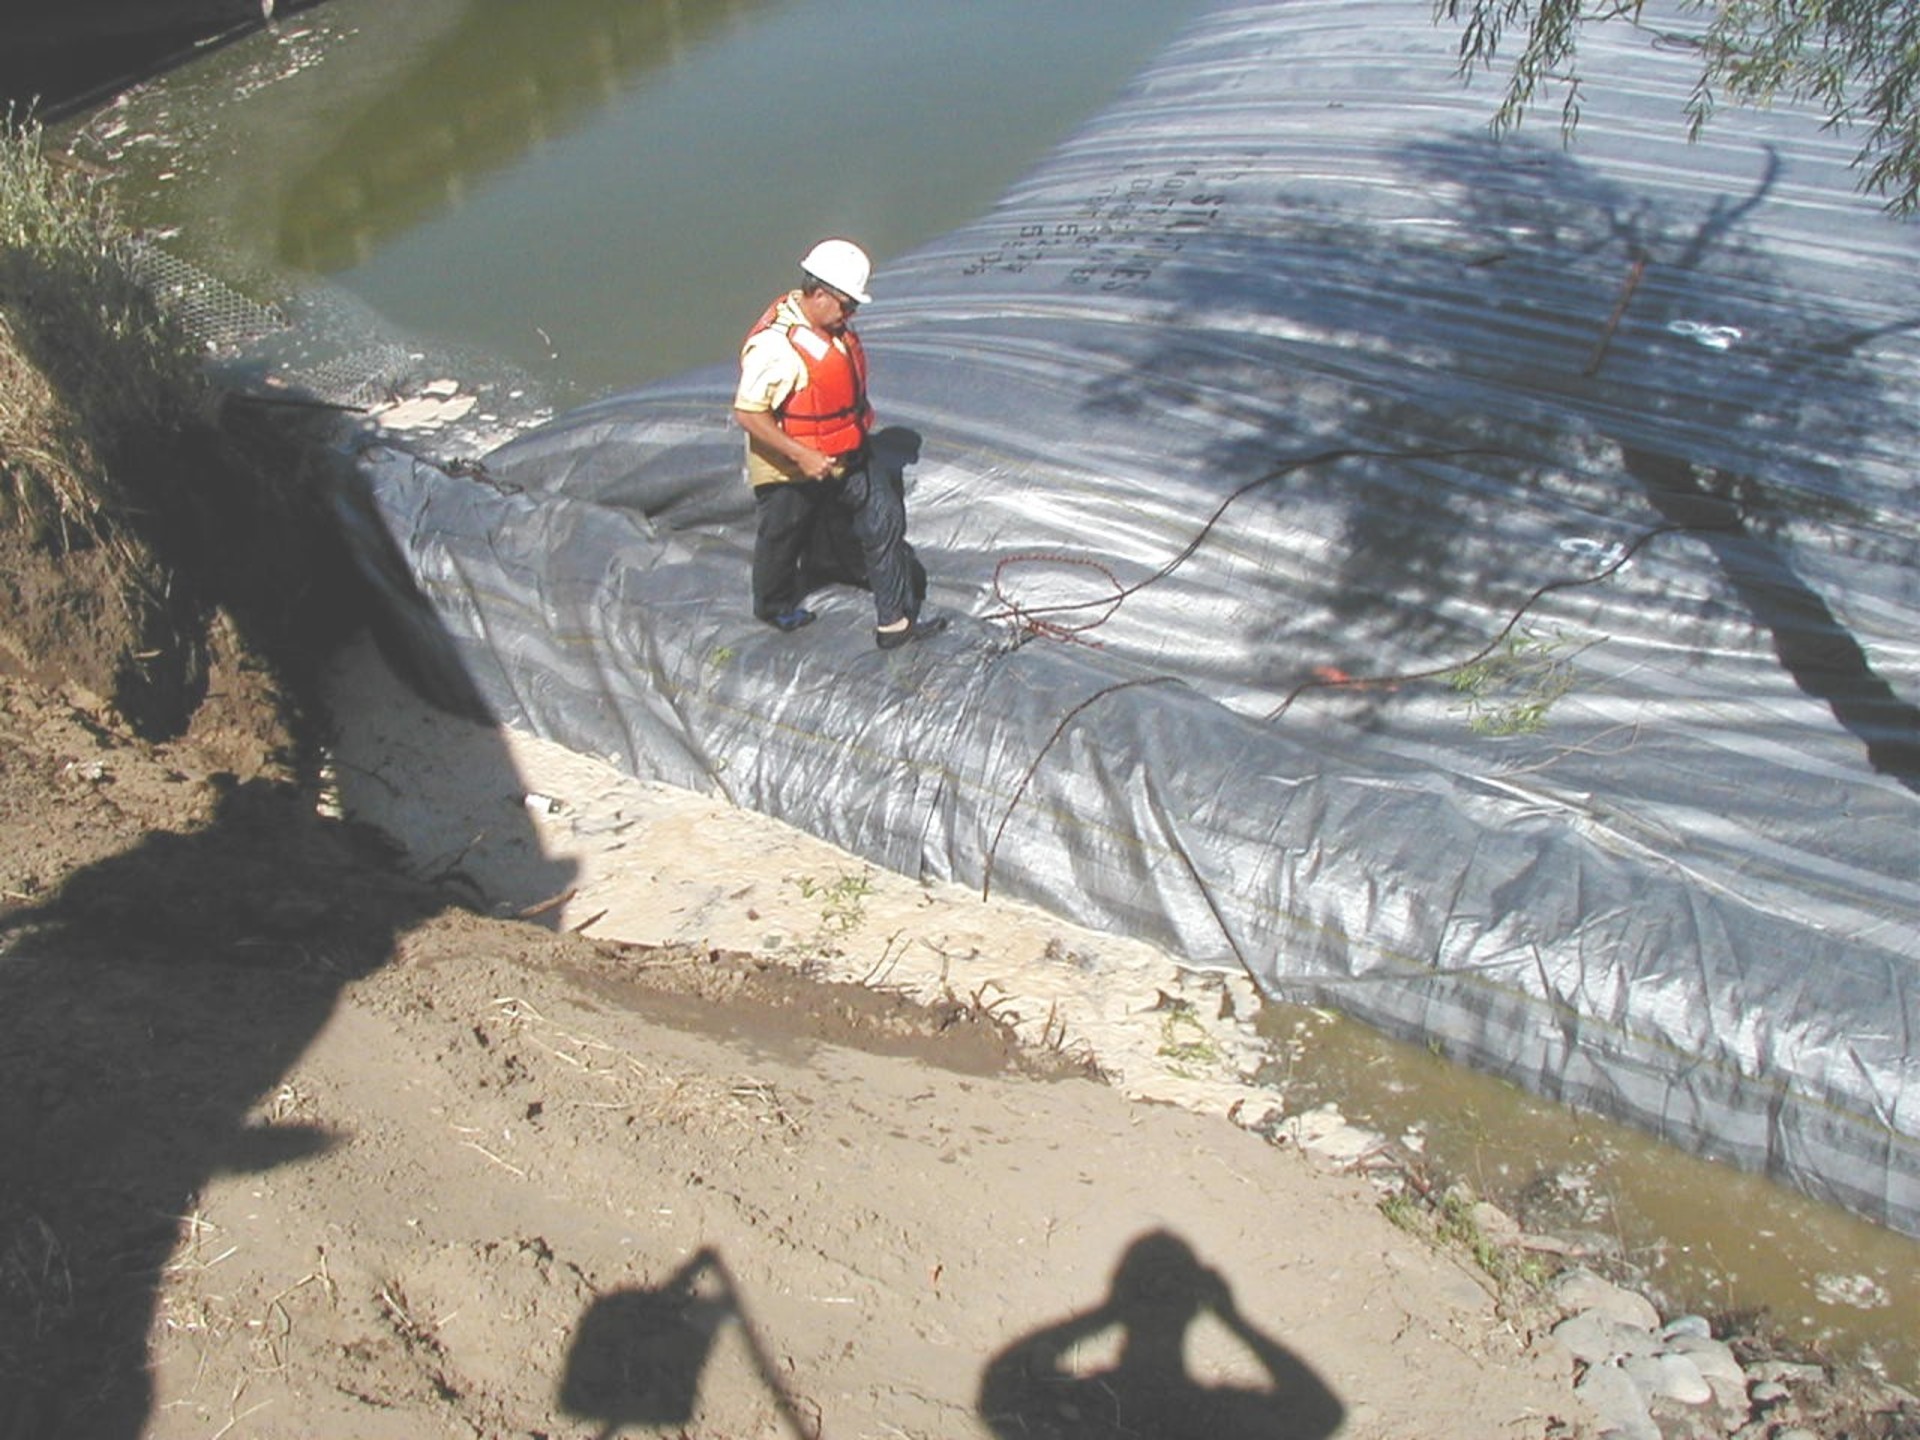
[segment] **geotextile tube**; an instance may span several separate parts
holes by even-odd
[[[1452,45],[1421,5],[1278,1],[1217,8],[980,220],[879,268],[862,315],[886,454],[906,467],[911,532],[949,631],[892,653],[874,648],[869,597],[843,585],[816,594],[817,624],[790,636],[754,622],[747,601],[753,515],[722,366],[570,412],[455,475],[392,447],[360,459],[375,511],[404,563],[387,569],[401,623],[443,631],[496,716],[649,778],[725,795],[896,871],[953,880],[1159,944],[1198,968],[1245,968],[1269,996],[1324,1004],[1570,1103],[1617,1117],[1920,1235],[1920,533],[1913,466],[1920,442],[1920,232],[1855,192],[1849,139],[1798,109],[1725,110],[1689,145],[1682,112],[1699,64],[1676,20],[1591,31],[1577,138],[1489,138],[1492,84],[1460,88]]]

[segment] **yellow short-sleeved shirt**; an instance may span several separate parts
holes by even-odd
[[[739,378],[733,408],[750,412],[773,412],[784,406],[791,396],[808,385],[808,369],[787,334],[789,327],[809,328],[809,323],[800,307],[800,292],[795,289],[779,300],[772,325],[753,334],[742,347]],[[753,485],[784,482],[800,478],[799,470],[784,456],[760,446],[749,435],[746,447],[746,479]]]

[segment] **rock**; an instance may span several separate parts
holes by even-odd
[[[436,427],[464,417],[478,403],[475,396],[454,396],[443,398],[423,394],[397,403],[379,412],[380,423],[387,429],[396,430]]]
[[[1473,1204],[1470,1213],[1473,1224],[1483,1236],[1497,1244],[1510,1246],[1519,1243],[1521,1236],[1521,1229],[1518,1223],[1502,1209],[1492,1203],[1482,1200]]]
[[[1683,1337],[1705,1339],[1711,1338],[1711,1325],[1705,1317],[1690,1314],[1680,1316],[1667,1323],[1660,1331],[1664,1339],[1673,1340]]]
[[[1713,1400],[1729,1421],[1726,1428],[1732,1429],[1745,1419],[1749,1408],[1748,1378],[1729,1345],[1721,1341],[1689,1334],[1674,1336],[1668,1343],[1668,1350],[1691,1360],[1712,1391]]]
[[[1646,1298],[1615,1284],[1584,1268],[1575,1268],[1564,1272],[1552,1285],[1552,1296],[1564,1315],[1593,1310],[1618,1323],[1653,1332],[1660,1326],[1659,1313]]]
[[[1576,1360],[1591,1365],[1598,1365],[1630,1356],[1650,1357],[1658,1351],[1657,1341],[1651,1332],[1634,1326],[1623,1326],[1597,1310],[1587,1310],[1563,1320],[1552,1328],[1551,1335],[1569,1350]]]
[[[1655,1355],[1629,1356],[1622,1360],[1622,1370],[1649,1400],[1666,1399],[1688,1406],[1704,1406],[1714,1399],[1714,1391],[1693,1361],[1683,1354],[1665,1352]]]
[[[1596,1434],[1604,1440],[1662,1440],[1661,1432],[1649,1413],[1641,1391],[1619,1365],[1609,1364],[1591,1365],[1575,1385],[1575,1393],[1594,1413]]]
[[[1826,1382],[1825,1370],[1820,1365],[1780,1360],[1766,1360],[1755,1363],[1748,1372],[1754,1379],[1773,1381],[1788,1387],[1817,1385]]]
[[[1289,1118],[1286,1123],[1286,1133],[1305,1152],[1335,1166],[1351,1165],[1378,1148],[1382,1137],[1377,1133],[1348,1121],[1334,1105],[1328,1104]]]
[[[1666,1348],[1671,1351],[1689,1357],[1709,1381],[1723,1380],[1739,1389],[1743,1396],[1746,1392],[1748,1378],[1729,1345],[1724,1342],[1703,1337],[1679,1336],[1670,1340]]]

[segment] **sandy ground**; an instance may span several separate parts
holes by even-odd
[[[93,709],[13,675],[0,688],[0,890],[0,1434],[12,1437],[873,1436],[1543,1437],[1583,1433],[1568,1356],[1468,1262],[1389,1224],[1370,1185],[1248,1128],[1239,1065],[1246,997],[1024,910],[889,878],[771,823],[415,707],[363,653],[334,677],[357,702],[334,747],[342,797],[385,796],[426,848],[407,861],[247,765],[211,731],[162,748],[131,740]],[[539,911],[532,920],[493,919],[447,902],[484,892],[488,906]],[[479,818],[435,798],[442,781],[493,808]]]
[[[650,945],[684,945],[764,956],[822,978],[882,987],[932,1003],[960,1000],[987,1010],[1029,1045],[1094,1059],[1107,1080],[1129,1094],[1258,1123],[1283,1105],[1281,1095],[1247,1082],[1266,1050],[1252,1026],[1260,999],[1246,977],[1188,972],[1155,947],[1075,927],[1043,912],[947,883],[922,883],[879,869],[783,823],[733,807],[727,800],[635,780],[612,766],[531,736],[457,721],[419,702],[364,642],[345,651],[331,672],[330,705],[340,719],[332,751],[343,810],[399,840],[427,871],[456,874],[498,914],[533,912],[565,932]]]

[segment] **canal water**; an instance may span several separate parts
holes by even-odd
[[[1640,1131],[1580,1113],[1453,1063],[1435,1049],[1394,1041],[1336,1015],[1296,1006],[1273,1006],[1260,1019],[1270,1050],[1267,1078],[1286,1092],[1290,1112],[1327,1103],[1426,1164],[1441,1183],[1458,1180],[1502,1205],[1531,1233],[1548,1235],[1599,1255],[1618,1255],[1647,1277],[1665,1310],[1728,1317],[1844,1358],[1866,1360],[1909,1389],[1920,1384],[1920,1243],[1748,1173],[1682,1153]]]
[[[883,261],[978,216],[1049,147],[1108,101],[1204,2],[1197,0],[580,0],[327,1],[68,123],[58,139],[113,174],[126,215],[165,249],[265,305],[315,287],[409,344],[519,374],[558,408],[730,357],[759,303],[791,279],[795,257],[823,233],[856,235]],[[1264,1018],[1273,1072],[1294,1109],[1329,1101],[1549,1232],[1620,1251],[1651,1275],[1670,1307],[1768,1318],[1790,1337],[1877,1357],[1896,1381],[1920,1386],[1920,1245],[1754,1178],[1681,1156],[1639,1134],[1572,1113],[1321,1012],[1276,1007]]]
[[[826,233],[856,236],[880,262],[981,214],[1044,150],[1113,97],[1202,0],[779,0],[409,0],[334,0],[218,51],[85,122],[93,155],[111,159],[132,215],[180,255],[257,294],[289,272],[325,278],[402,332],[442,348],[497,356],[540,382],[561,406],[730,357],[767,296],[791,282],[797,257]]]

